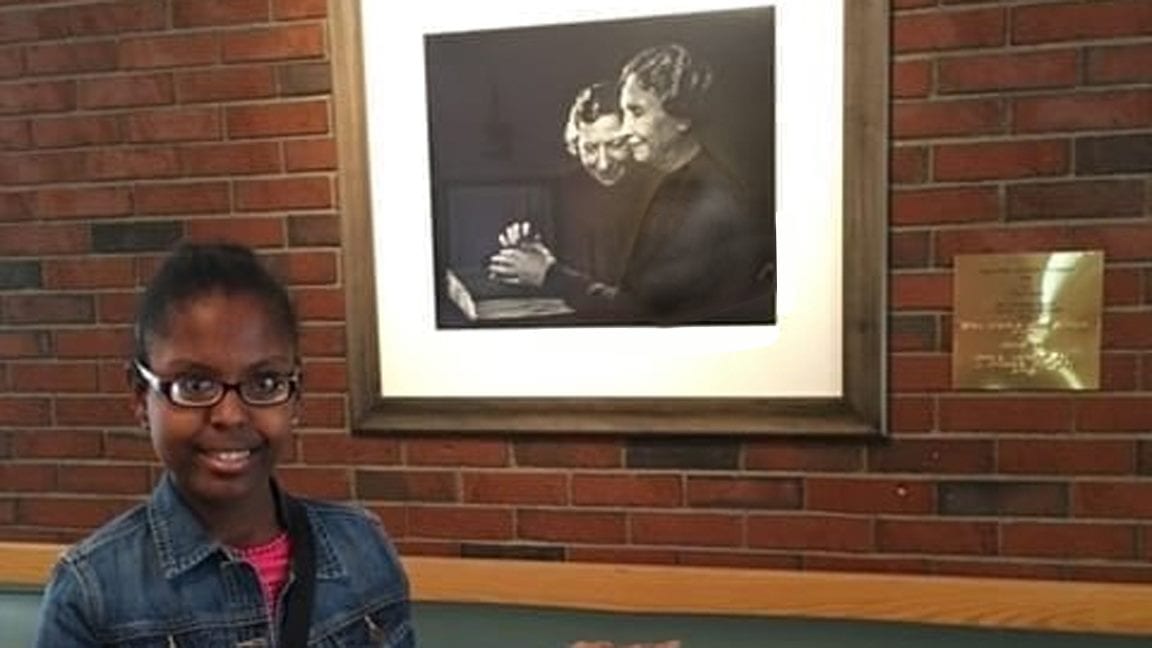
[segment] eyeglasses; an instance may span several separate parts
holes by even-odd
[[[298,392],[301,375],[298,368],[288,374],[276,372],[258,372],[239,382],[231,383],[200,375],[190,374],[177,376],[173,379],[161,379],[139,361],[134,361],[133,366],[137,374],[155,391],[161,394],[174,405],[193,408],[209,408],[221,402],[227,393],[234,390],[245,404],[257,407],[269,407],[286,403]]]

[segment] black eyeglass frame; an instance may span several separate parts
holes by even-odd
[[[192,409],[205,409],[213,407],[222,401],[229,391],[235,391],[242,402],[247,406],[260,408],[280,406],[291,401],[299,392],[302,375],[299,367],[294,368],[292,373],[282,376],[288,383],[288,389],[283,399],[272,402],[252,402],[245,395],[241,388],[246,382],[228,382],[216,379],[211,379],[222,387],[219,393],[210,401],[202,403],[194,403],[180,402],[174,399],[171,394],[173,386],[178,380],[164,379],[156,375],[144,364],[138,360],[134,360],[131,364],[133,370],[139,378],[143,380],[149,388],[163,396],[171,404],[177,407]]]

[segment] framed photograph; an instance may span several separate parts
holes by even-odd
[[[400,14],[376,2],[330,2],[349,346],[351,426],[355,432],[534,432],[672,434],[884,434],[885,381],[888,10],[884,0],[774,0],[752,5],[691,1],[589,2],[576,7],[506,0],[482,4],[431,0]]]

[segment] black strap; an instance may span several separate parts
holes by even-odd
[[[285,503],[288,531],[292,544],[292,572],[294,576],[294,582],[288,593],[281,635],[280,648],[303,648],[307,646],[315,589],[316,571],[315,548],[312,530],[302,503],[288,496]]]

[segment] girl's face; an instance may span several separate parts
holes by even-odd
[[[197,503],[211,506],[258,502],[269,495],[269,479],[283,449],[289,441],[299,402],[295,397],[282,405],[252,406],[243,402],[236,390],[228,390],[221,401],[209,407],[181,407],[150,387],[136,391],[136,415],[150,432],[155,450],[173,476],[182,494]],[[167,331],[154,336],[149,346],[148,368],[162,380],[191,379],[187,385],[210,379],[236,384],[253,378],[285,376],[293,372],[295,352],[282,324],[273,320],[262,300],[252,295],[211,292],[177,304],[167,315]]]

